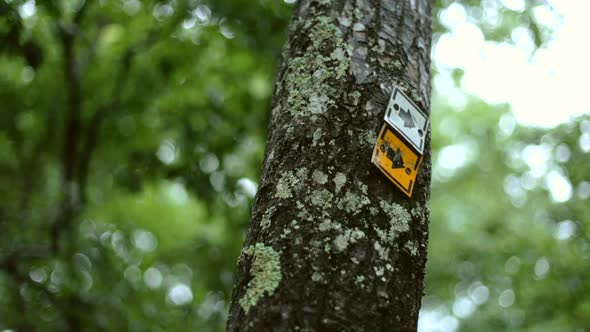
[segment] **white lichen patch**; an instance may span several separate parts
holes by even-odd
[[[322,131],[320,128],[317,128],[314,132],[312,138],[313,136],[313,140],[312,145],[314,146],[318,145],[318,143],[322,137],[323,136]],[[322,144],[319,145],[323,145],[323,142]]]
[[[257,242],[255,246],[250,246],[243,252],[247,255],[253,257],[250,269],[250,274],[252,278],[248,284],[245,295],[238,301],[245,312],[249,311],[251,307],[255,306],[261,297],[272,295],[279,284],[281,280],[280,261],[280,254],[271,247]]]
[[[323,244],[323,242],[321,240],[315,239],[310,242],[310,244],[315,248],[322,248]]]
[[[308,170],[306,167],[301,167],[296,170],[296,176],[300,179],[306,179],[309,171]]]
[[[346,52],[341,48],[336,48],[330,55],[331,60],[344,61],[346,56]]]
[[[357,20],[361,20],[363,17],[363,15],[361,11],[357,6],[353,11],[354,17]]]
[[[322,185],[328,182],[328,175],[319,170],[315,170],[312,175],[312,179],[318,184]]]
[[[412,209],[411,210],[410,212],[413,217],[421,217],[423,213],[423,208],[421,207],[419,203],[417,203],[417,206]]]
[[[340,172],[337,172],[333,181],[335,184],[335,191],[338,193],[347,181],[346,175]]]
[[[316,282],[320,282],[322,279],[322,274],[318,272],[314,272],[311,277],[312,281]]]
[[[350,92],[349,96],[352,100],[352,104],[356,106],[357,105],[359,104],[361,96],[361,93],[359,91],[355,91],[351,93]]]
[[[315,94],[317,95],[312,95],[309,99],[308,107],[308,111],[312,114],[322,114],[326,112],[329,101],[329,98],[325,95],[319,95]]]
[[[353,31],[354,31],[358,32],[363,31],[365,30],[365,26],[361,23],[355,23],[353,26]]]
[[[326,208],[330,208],[332,205],[333,194],[329,191],[325,189],[320,189],[322,190],[313,190],[309,196],[309,199],[312,205],[323,207]]]
[[[339,234],[335,239],[333,243],[335,248],[337,252],[341,252],[345,250],[351,244],[355,243],[359,240],[365,237],[364,232],[356,228],[352,230],[346,230],[343,234]]]
[[[414,256],[418,255],[418,248],[416,244],[412,241],[408,241],[405,245],[405,248],[408,249],[408,250],[412,256]]]
[[[297,186],[301,184],[303,180],[307,179],[308,171],[307,167],[301,167],[294,172],[292,171],[287,171],[282,174],[276,186],[276,191],[274,196],[278,198],[282,198],[284,199],[293,197],[293,190]]]
[[[383,276],[385,271],[386,270],[382,267],[374,267],[375,272],[376,276]]]
[[[348,213],[357,214],[361,208],[371,203],[368,197],[364,195],[361,196],[350,191],[346,191],[345,196],[338,200],[337,207],[342,210],[346,211]]]
[[[286,171],[281,177],[278,182],[276,186],[276,190],[275,197],[284,198],[284,199],[293,197],[292,189],[295,185],[299,183],[299,179],[294,175],[292,171]]]
[[[332,23],[332,18],[325,16],[320,16],[310,23],[314,25],[310,34],[311,43],[302,56],[293,58],[289,65],[289,71],[286,81],[286,86],[289,93],[287,100],[289,112],[296,116],[307,116],[325,113],[328,109],[336,104],[336,99],[340,92],[334,87],[327,83],[332,80],[339,79],[345,76],[349,67],[350,60],[346,53],[346,48],[340,29]],[[327,49],[330,53],[326,54]]]
[[[374,244],[374,248],[377,252],[380,258],[384,260],[387,260],[388,258],[389,250],[385,248],[377,241],[375,241]]]
[[[306,208],[302,208],[298,210],[297,217],[301,220],[313,221],[313,217]]]
[[[260,222],[262,229],[264,229],[268,228],[271,224],[271,219],[270,219],[273,213],[275,212],[276,208],[273,206],[266,210]]]
[[[359,135],[359,143],[364,144],[362,145],[373,147],[377,140],[377,134],[372,130],[368,130]]]
[[[356,241],[365,237],[365,233],[361,230],[357,229],[355,229],[351,232],[351,236],[353,240],[353,242],[357,242]]]
[[[382,210],[387,214],[390,219],[388,229],[386,230],[376,229],[377,233],[383,242],[390,243],[394,241],[400,233],[407,232],[410,228],[411,216],[409,212],[402,206],[396,203],[389,203],[381,200],[380,205]]]
[[[298,219],[303,220],[312,221],[313,219],[313,217],[309,212],[306,207],[302,202],[296,200],[297,214]]]
[[[339,23],[344,27],[350,27],[352,23],[351,19],[347,17],[343,16],[338,18]]]
[[[377,216],[379,212],[378,208],[374,207],[370,207],[369,210],[370,214],[373,216]]]
[[[421,207],[419,203],[418,204],[418,205],[412,209],[411,210],[410,212],[413,217],[417,219],[422,223],[424,223],[426,220],[425,214],[426,212],[425,208]]]
[[[409,223],[411,220],[411,216],[409,212],[402,206],[398,204],[393,202],[389,202],[381,201],[380,204],[381,209],[391,218],[393,223],[394,218],[397,224],[404,224],[399,226],[405,229],[406,232],[409,228]]]
[[[368,186],[365,184],[359,181],[358,183],[357,181],[357,185],[363,194],[366,195],[368,194]]]
[[[363,288],[365,287],[364,282],[366,278],[363,275],[359,275],[355,277],[355,284],[361,288]]]
[[[341,234],[339,235],[338,235],[334,241],[334,246],[336,250],[336,251],[340,252],[345,250],[348,247],[349,243],[349,238],[345,236],[347,235]]]
[[[326,231],[330,229],[331,227],[331,221],[327,219],[325,219],[318,225],[318,229],[321,231]]]
[[[281,235],[279,236],[283,239],[287,238],[292,232],[292,230],[290,228],[286,227],[283,231]]]
[[[327,231],[332,229],[337,230],[341,230],[341,225],[333,222],[328,219],[324,219],[318,226],[318,229],[323,232],[323,231]]]

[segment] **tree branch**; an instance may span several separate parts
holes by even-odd
[[[109,114],[120,106],[123,92],[129,77],[129,73],[136,55],[149,49],[160,40],[165,33],[154,28],[149,31],[144,39],[134,44],[129,46],[123,54],[121,62],[122,63],[117,74],[109,102],[98,108],[89,120],[84,141],[82,146],[78,169],[78,178],[80,197],[80,202],[85,202],[86,198],[85,191],[89,169],[93,153],[99,144],[100,129],[104,120]]]
[[[55,128],[57,120],[55,109],[53,109],[45,114],[46,118],[44,131],[35,144],[29,157],[21,163],[22,184],[21,197],[19,205],[19,211],[23,221],[28,220],[32,212],[29,208],[30,202],[37,186],[39,175],[39,170],[42,165],[42,160],[44,153],[52,142],[52,129]]]
[[[78,9],[75,15],[74,14],[73,23],[74,23],[76,27],[80,25],[84,16],[87,11],[89,7],[89,4],[94,1],[92,0],[84,0]]]
[[[18,268],[18,264],[25,260],[41,259],[50,257],[50,251],[48,247],[42,246],[33,246],[29,247],[22,247],[14,250],[0,259],[0,270],[3,270],[8,276],[12,278],[17,287],[13,287],[18,310],[24,313],[28,310],[28,306],[27,299],[24,294],[20,290],[20,285],[25,284],[33,288],[38,290],[45,295],[50,302],[55,305],[55,296],[42,284],[35,282],[29,278],[28,273],[22,271]],[[35,326],[23,316],[17,320],[16,330],[26,332],[31,331],[35,331]]]
[[[59,248],[58,244],[61,231],[68,229],[75,214],[75,210],[79,204],[79,183],[76,183],[76,167],[78,160],[78,141],[81,130],[82,91],[80,70],[75,50],[75,40],[80,31],[79,27],[91,1],[84,1],[75,14],[71,24],[61,23],[58,28],[64,60],[64,72],[66,80],[67,96],[67,102],[61,161],[62,165],[62,202],[54,220],[50,227],[50,237],[52,244],[52,248],[56,253]]]
[[[35,69],[41,64],[43,57],[43,51],[39,44],[29,38],[23,40],[22,36],[28,34],[22,30],[24,30],[23,23],[17,9],[8,3],[4,2],[0,2],[0,17],[6,20],[5,23],[6,25],[0,33],[0,51],[15,55],[22,56],[29,65]]]
[[[123,54],[122,59],[122,64],[117,73],[110,100],[95,111],[88,123],[85,138],[82,144],[81,153],[78,165],[77,178],[79,186],[80,202],[85,204],[86,198],[86,185],[92,156],[94,152],[99,144],[100,131],[104,120],[110,113],[118,108],[121,104],[122,94],[128,79],[133,60],[136,55],[149,49],[165,36],[174,31],[186,16],[188,12],[188,3],[185,1],[179,3],[175,16],[170,21],[168,25],[164,27],[154,27],[150,29],[144,39],[128,47]]]
[[[17,265],[20,261],[39,258],[45,258],[49,257],[50,251],[47,246],[28,246],[24,247],[18,248],[3,256],[0,260],[0,269],[8,272],[17,270]]]

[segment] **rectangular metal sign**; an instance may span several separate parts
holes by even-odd
[[[396,86],[393,91],[385,115],[385,121],[404,137],[407,142],[411,144],[416,151],[421,155],[423,154],[425,139],[429,124],[429,117],[406,95]]]
[[[386,123],[383,126],[378,137],[372,156],[372,161],[387,177],[391,181],[409,197],[411,197],[416,179],[418,170],[422,160],[422,156],[417,153],[400,137],[398,132],[394,130]]]

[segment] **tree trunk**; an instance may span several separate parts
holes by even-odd
[[[264,164],[243,251],[239,258],[236,284],[233,292],[227,327],[229,331],[415,331],[422,296],[429,217],[427,206],[430,182],[430,134],[427,135],[424,158],[411,199],[402,193],[370,162],[377,135],[384,122],[383,118],[391,85],[398,85],[428,114],[430,90],[429,62],[431,38],[431,2],[426,0],[300,0],[295,10],[275,89]]]

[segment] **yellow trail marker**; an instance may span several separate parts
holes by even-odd
[[[409,197],[411,197],[416,179],[418,170],[422,160],[422,157],[412,149],[399,137],[402,136],[392,129],[388,124],[384,124],[381,130],[374,149],[371,161],[400,189]]]

